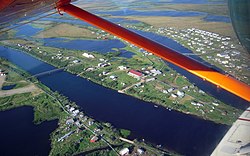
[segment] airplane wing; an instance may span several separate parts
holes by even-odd
[[[34,17],[49,11],[55,8],[57,4],[57,0],[0,0],[0,29],[3,29],[9,27],[9,26],[19,22],[22,21],[26,20],[32,17]]]
[[[221,141],[213,152],[211,156],[224,156],[241,155],[245,155],[250,154],[250,133],[249,135],[250,129],[250,106],[238,119],[229,130]]]

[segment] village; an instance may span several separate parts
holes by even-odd
[[[153,32],[163,36],[169,37],[169,38],[173,39],[179,43],[192,51],[194,53],[186,53],[184,54],[195,59],[201,57],[204,63],[210,63],[215,69],[216,67],[220,68],[227,73],[235,77],[244,82],[249,84],[249,74],[250,68],[248,64],[249,58],[244,55],[241,51],[243,51],[242,47],[239,46],[239,42],[237,40],[227,36],[220,35],[220,34],[207,31],[195,28],[183,29],[179,30],[172,27],[164,27],[156,28],[152,26],[151,27],[140,29],[148,32]],[[137,27],[133,26],[129,26],[129,28],[138,29]],[[198,61],[202,61],[199,58]]]
[[[129,154],[138,155],[157,155],[166,153],[171,154],[166,151],[159,149],[157,149],[149,144],[142,142],[144,141],[130,140],[127,139],[130,133],[130,131],[122,129],[115,129],[111,124],[107,123],[100,122],[93,119],[84,113],[76,104],[69,101],[59,94],[51,92],[50,90],[46,90],[40,91],[35,95],[29,94],[37,92],[38,88],[37,85],[36,90],[28,91],[27,90],[25,94],[21,93],[16,93],[12,95],[6,95],[0,98],[1,102],[6,99],[10,98],[5,104],[0,106],[0,109],[3,110],[9,107],[12,102],[17,103],[21,102],[21,105],[36,105],[33,107],[37,107],[36,104],[38,102],[45,99],[50,100],[50,105],[56,106],[59,112],[53,112],[58,115],[59,121],[57,129],[51,134],[52,146],[51,155],[64,154],[80,154],[89,151],[104,152],[98,148],[103,147],[106,154],[119,155],[124,156]],[[4,73],[0,78],[4,78],[1,82],[8,83],[8,80],[5,81],[6,76],[16,74],[14,70],[10,69],[6,66],[3,67],[0,63],[0,69],[1,73]],[[25,96],[24,101],[15,102],[17,96]],[[42,112],[44,111],[43,105],[45,104],[41,103],[42,106],[39,111]],[[23,82],[22,76],[19,75],[17,81],[21,80]],[[77,148],[72,153],[68,152],[73,148]],[[26,102],[25,98],[32,99],[27,101]],[[0,84],[0,92],[2,87],[2,84]],[[8,61],[3,62],[4,66]],[[47,114],[46,113],[46,117],[51,115]],[[5,74],[9,71],[9,75]],[[9,91],[13,91],[10,88]],[[16,107],[15,105],[10,107]]]
[[[15,46],[19,49],[26,50],[26,52],[47,62],[77,75],[88,79],[103,86],[117,90],[120,93],[131,95],[140,99],[154,103],[158,107],[157,105],[161,105],[165,107],[169,110],[177,110],[189,114],[194,114],[206,119],[207,119],[217,122],[229,123],[234,121],[238,113],[227,113],[230,112],[235,112],[235,109],[215,99],[198,88],[193,84],[188,81],[186,77],[179,74],[167,66],[162,60],[148,52],[131,44],[124,42],[128,46],[123,48],[134,53],[135,55],[131,58],[127,58],[119,57],[120,53],[118,48],[115,52],[104,54],[96,52],[87,52],[89,51],[77,52],[72,51],[38,45],[38,46],[26,44],[15,43]],[[111,38],[112,36],[106,33],[97,31],[101,37]],[[219,114],[225,117],[223,122],[217,114]],[[220,40],[229,40],[229,38],[223,38]],[[151,31],[152,26],[146,30]],[[188,30],[192,32],[196,30]]]

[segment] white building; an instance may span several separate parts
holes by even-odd
[[[129,154],[129,149],[127,148],[125,148],[121,150],[120,149],[119,154],[122,156],[124,156]]]
[[[126,70],[128,68],[124,66],[118,66],[118,69],[121,70]]]
[[[178,97],[182,97],[181,98],[185,96],[185,93],[180,91],[177,91],[177,93]]]
[[[81,62],[78,60],[74,60],[73,63],[76,63],[74,64],[79,63]]]
[[[81,55],[87,58],[95,58],[94,55],[86,53],[84,53]]]
[[[172,94],[170,95],[174,98],[177,98],[177,95],[176,94]]]

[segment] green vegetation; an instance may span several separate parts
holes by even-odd
[[[129,46],[123,48],[136,54],[131,58],[127,58],[119,57],[120,54],[119,49],[116,49],[117,52],[103,54],[95,52],[91,52],[94,58],[87,58],[82,55],[83,53],[91,53],[89,51],[71,50],[54,48],[33,44],[30,50],[26,52],[59,68],[63,67],[68,71],[88,79],[103,86],[117,90],[146,101],[161,105],[169,109],[174,109],[186,113],[196,115],[204,119],[211,120],[218,123],[231,124],[236,120],[238,116],[242,111],[225,104],[202,92],[200,92],[198,88],[194,86],[185,78],[167,66],[162,60],[155,56],[144,52],[140,52],[138,48]],[[153,76],[152,74],[145,74],[144,79],[138,80],[128,75],[128,69],[132,69],[144,72],[149,71],[153,69],[160,70],[161,74]],[[200,103],[204,106],[200,107],[192,105],[192,102]],[[178,92],[180,93],[184,93],[184,97],[176,97]],[[110,64],[108,66],[102,67],[98,65],[102,63]],[[127,68],[126,70],[122,70],[118,69],[119,66],[123,66]],[[147,80],[153,78],[155,79],[147,83]],[[15,46],[16,49],[24,50],[19,47]],[[173,91],[168,92],[166,91],[173,88]],[[219,106],[214,106],[213,103],[215,103]],[[16,45],[15,40],[12,44]],[[75,59],[78,61],[74,63]]]
[[[5,60],[1,59],[0,68],[9,73],[8,74],[6,80],[10,81],[15,84],[21,81],[27,84],[35,83],[39,90],[33,92],[16,94],[11,96],[5,96],[0,98],[0,111],[3,111],[23,106],[32,106],[34,109],[34,123],[39,124],[44,121],[54,120],[58,119],[58,127],[51,135],[51,150],[49,155],[53,156],[56,155],[72,155],[76,154],[93,155],[105,154],[106,155],[117,155],[118,151],[126,147],[134,150],[142,146],[140,142],[134,145],[123,142],[118,138],[123,137],[127,138],[130,134],[130,131],[123,129],[116,129],[109,124],[96,121],[92,119],[80,112],[77,116],[71,113],[69,109],[73,107],[79,109],[77,105],[58,93],[59,92],[53,92],[34,78],[30,79],[30,75],[18,68],[14,65]],[[144,148],[147,149],[146,154],[152,155],[153,154],[158,155],[163,152],[155,149],[148,144],[142,143]],[[90,141],[95,136],[98,138],[95,142]],[[110,145],[113,149],[111,150]]]
[[[126,138],[130,135],[130,131],[129,130],[121,129],[120,130],[121,136],[125,138]]]
[[[32,93],[25,93],[21,94],[18,94],[11,96],[4,97],[0,98],[0,111],[2,111],[12,109],[17,107],[26,106],[30,106],[34,107],[34,122],[38,124],[44,121],[47,121],[56,119],[61,118],[59,117],[63,115],[63,112],[54,100],[50,97],[44,93],[42,93],[38,95],[32,95]]]

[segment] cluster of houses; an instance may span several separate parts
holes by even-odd
[[[205,105],[203,104],[198,102],[192,101],[191,104],[195,106],[203,107]]]
[[[172,93],[171,96],[171,97],[175,98],[180,97],[178,98],[183,98],[185,95],[185,93],[181,91],[178,90],[176,93]]]
[[[244,69],[250,70],[249,65],[245,68],[243,67],[244,62],[243,64],[242,60],[244,60],[240,54],[230,37],[220,35],[217,33],[207,31],[198,29],[197,28],[193,28],[182,30],[178,30],[174,28],[169,27],[165,27],[157,28],[156,30],[152,28],[147,28],[146,31],[153,31],[161,35],[166,35],[174,39],[178,42],[184,42],[187,46],[187,47],[193,51],[195,51],[200,55],[205,55],[206,59],[217,63],[225,67],[226,67],[226,71],[232,74],[237,77],[240,77],[234,74],[235,70],[234,72],[235,67],[238,71],[240,71],[244,68]],[[240,76],[241,78],[245,79],[249,79],[245,76]],[[247,61],[248,60],[245,60],[245,65]],[[240,55],[241,59],[238,59]]]
[[[96,39],[100,39],[107,40],[110,36],[110,34],[105,32],[106,31],[100,30],[96,32],[92,31],[92,34],[96,34],[97,35]]]
[[[26,50],[31,51],[32,49],[32,47],[30,46],[25,45],[21,44],[18,43],[17,46]],[[39,47],[38,46],[38,48],[39,48]]]
[[[239,70],[240,69],[242,69],[242,66],[240,65],[235,65],[233,62],[236,60],[231,57],[233,56],[240,55],[240,52],[233,50],[228,50],[220,53],[218,53],[216,54],[216,58],[214,60],[220,63],[221,64],[222,64],[226,67],[235,68]]]
[[[80,110],[75,107],[68,105],[65,106],[66,111],[70,114],[70,116],[65,122],[65,123],[67,126],[67,128],[65,129],[69,130],[71,125],[76,125],[78,127],[77,131],[78,133],[79,129],[83,129],[87,127],[92,126],[94,124],[94,120],[90,118],[89,118],[83,114]],[[96,133],[99,133],[101,131],[102,127],[96,127],[93,132],[94,132],[95,135],[91,136],[89,141],[92,143],[97,142],[100,138],[98,134]],[[69,132],[63,136],[57,139],[58,142],[63,141],[68,137],[76,131],[71,131]]]
[[[140,79],[144,76],[146,75],[149,76],[154,76],[154,77],[158,75],[161,75],[162,73],[161,71],[156,69],[152,67],[152,68],[147,70],[144,68],[142,68],[142,71],[144,72],[137,71],[139,70],[135,70],[133,69],[129,70],[128,75],[133,77],[139,80]]]

